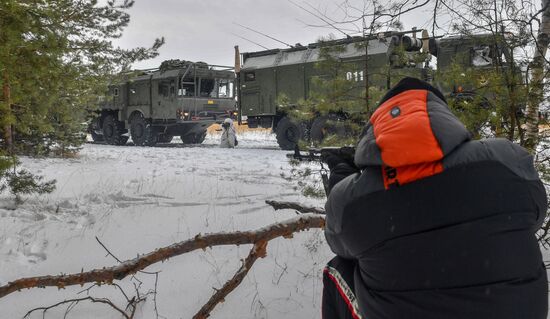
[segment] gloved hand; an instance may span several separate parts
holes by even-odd
[[[323,161],[328,165],[330,172],[328,183],[329,191],[339,182],[343,179],[352,174],[360,172],[360,169],[355,165],[353,160],[354,156],[354,148],[342,148],[335,152],[328,152],[322,155]]]
[[[331,170],[339,164],[343,163],[355,168],[356,168],[354,163],[355,149],[351,147],[343,147],[339,148],[330,148],[322,149],[321,154],[321,161],[327,164]]]
[[[348,160],[334,153],[330,153],[324,156],[323,157],[323,162],[325,162],[328,166],[331,171],[337,166],[340,164],[345,164],[349,165]]]

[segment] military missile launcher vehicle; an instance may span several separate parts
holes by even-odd
[[[89,129],[94,141],[102,141],[114,145],[124,145],[131,135],[134,144],[151,146],[157,143],[169,143],[174,136],[180,136],[184,144],[201,144],[206,135],[207,127],[214,123],[219,122],[236,114],[234,87],[235,74],[232,67],[210,65],[203,62],[194,62],[175,60],[170,60],[162,63],[158,69],[142,71],[126,76],[125,80],[110,86],[108,95],[101,105],[98,116],[92,121]]]
[[[251,52],[240,54],[236,47],[236,55],[240,55],[236,62],[239,121],[243,122],[245,118],[249,127],[257,127],[272,128],[276,135],[279,146],[283,149],[292,150],[300,138],[322,140],[327,121],[327,115],[319,115],[309,122],[295,123],[278,103],[278,97],[283,94],[292,104],[310,98],[313,89],[312,78],[324,76],[316,65],[321,59],[322,46],[338,46],[342,48],[337,54],[337,58],[353,70],[345,75],[348,80],[359,82],[357,87],[375,86],[384,91],[407,75],[425,80],[440,88],[446,95],[458,98],[470,99],[476,94],[475,89],[457,85],[452,86],[440,85],[435,77],[437,71],[447,68],[453,63],[458,63],[466,68],[484,68],[495,65],[497,55],[508,55],[504,40],[495,46],[495,41],[488,41],[489,35],[472,35],[467,42],[464,37],[429,38],[426,30],[414,30],[403,32],[385,32],[367,37],[353,37],[289,48]],[[346,117],[346,114],[334,114],[328,117],[337,120]],[[432,67],[430,62],[435,57],[437,68]],[[364,94],[362,90],[356,90],[355,95]]]
[[[401,78],[407,75],[427,80],[431,78],[433,71],[424,66],[424,62],[414,62],[413,55],[429,44],[416,36],[417,30],[407,32],[389,32],[367,38],[353,37],[285,49],[279,49],[245,53],[242,54],[242,65],[238,73],[238,107],[241,121],[245,116],[249,127],[274,128],[279,146],[283,149],[293,149],[298,140],[306,135],[322,136],[322,127],[327,120],[326,116],[320,116],[309,123],[294,123],[277,104],[278,97],[283,93],[291,104],[309,98],[313,89],[313,77],[324,76],[315,64],[322,60],[322,46],[340,46],[341,50],[335,55],[339,61],[347,64],[351,71],[346,76],[348,80],[364,83],[357,86],[364,88],[367,76],[363,70],[367,69],[369,74],[379,73],[387,76],[375,78],[368,75],[368,86],[375,85],[382,88],[387,88],[392,78]],[[402,59],[396,56],[398,48],[401,58],[404,54],[408,59]],[[356,90],[355,95],[361,94],[361,90]],[[365,62],[369,63],[365,69]],[[368,60],[365,58],[368,53]]]

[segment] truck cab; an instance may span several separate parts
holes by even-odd
[[[135,72],[126,76],[124,80],[109,87],[109,93],[101,107],[101,114],[92,124],[93,137],[104,140],[110,144],[121,145],[126,143],[129,134],[136,145],[153,145],[159,142],[163,143],[170,142],[174,136],[180,136],[183,142],[189,144],[203,143],[207,127],[214,123],[221,122],[228,117],[234,117],[236,113],[235,91],[234,87],[235,75],[232,67],[212,65],[202,62],[194,62],[175,60],[170,60],[162,63],[158,69]]]

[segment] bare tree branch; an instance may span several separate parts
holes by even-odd
[[[209,247],[225,245],[232,245],[253,244],[274,239],[278,237],[292,237],[293,233],[313,228],[323,228],[325,224],[324,216],[308,214],[278,223],[272,224],[258,230],[228,233],[218,233],[202,235],[198,234],[194,238],[164,247],[144,255],[139,256],[134,259],[128,260],[119,265],[107,268],[96,269],[86,272],[64,275],[21,278],[0,287],[0,298],[22,289],[41,288],[48,286],[62,288],[72,285],[83,285],[87,283],[111,283],[115,280],[120,280],[141,270],[151,265],[188,252]]]
[[[321,20],[326,23],[333,28],[344,35],[344,36],[349,37],[349,35],[337,27],[326,18],[324,18],[317,14],[307,9],[295,2],[291,0],[286,0],[288,1],[299,8],[307,12]]]
[[[297,211],[299,213],[304,214],[308,213],[319,214],[325,214],[325,210],[321,208],[313,207],[302,206],[301,204],[294,202],[290,202],[276,201],[266,200],[266,204],[272,206],[275,210],[290,209]]]
[[[260,241],[255,244],[247,257],[244,261],[243,264],[231,279],[225,283],[223,287],[215,292],[213,296],[209,300],[197,313],[192,319],[205,319],[209,317],[211,312],[216,305],[224,301],[225,297],[237,287],[242,281],[258,258],[264,258],[266,254],[267,241]]]
[[[113,257],[117,262],[122,263],[124,262],[122,261],[116,256],[101,242],[97,236],[95,238],[98,243],[102,246],[109,256]],[[141,271],[141,270],[138,272],[150,275],[154,275],[158,277],[158,273],[160,272],[153,272]]]
[[[44,315],[48,310],[49,310],[62,305],[67,304],[72,304],[69,307],[71,310],[73,306],[74,308],[74,304],[84,301],[89,301],[93,303],[100,303],[108,305],[127,319],[133,319],[133,312],[130,316],[123,310],[116,306],[113,302],[108,299],[104,298],[96,298],[88,296],[88,297],[79,298],[75,299],[70,299],[59,302],[50,306],[44,307],[39,307],[31,310],[25,314],[24,319],[29,318],[32,313],[38,311],[42,311]],[[137,302],[143,301],[142,299]]]

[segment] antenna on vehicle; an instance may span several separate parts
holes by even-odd
[[[300,5],[291,0],[287,0],[291,3],[299,8],[316,17],[326,23],[330,26],[344,35],[345,35],[348,39],[352,37],[346,33],[342,30],[334,25],[334,24],[320,16],[314,13]],[[313,9],[317,11],[315,8]]]
[[[231,34],[244,40],[254,44],[263,48],[266,50],[268,50],[270,49],[258,43],[246,38],[241,36],[234,33],[231,33]]]
[[[291,48],[293,48],[293,46],[289,44],[277,39],[273,37],[263,33],[255,30],[251,28],[247,27],[235,22],[232,23],[246,29],[264,36],[269,38],[280,43],[285,45]]]

